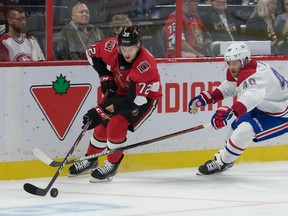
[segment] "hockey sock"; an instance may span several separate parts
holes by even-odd
[[[110,154],[107,155],[107,158],[110,163],[115,163],[119,162],[122,157],[124,150]]]
[[[245,122],[244,122],[238,126],[232,133],[230,137],[225,146],[224,151],[221,151],[221,158],[224,163],[230,163],[236,160],[245,150],[253,141],[255,137],[255,135],[254,131],[252,127],[249,123]]]
[[[110,163],[116,163],[120,161],[122,157],[124,150],[123,150],[107,155],[107,158]],[[109,149],[114,149],[121,148],[124,144],[126,141],[126,137],[125,140],[122,142],[118,143],[114,143],[107,141],[107,145]]]

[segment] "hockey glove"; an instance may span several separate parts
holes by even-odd
[[[113,75],[103,75],[99,77],[101,86],[101,90],[102,94],[104,94],[109,90],[111,92],[116,92],[117,88],[116,84],[115,84]]]
[[[96,107],[89,110],[88,111],[83,117],[83,123],[82,130],[86,124],[90,119],[91,121],[91,123],[87,129],[88,130],[90,130],[94,128],[100,124],[102,122],[109,121],[111,114],[100,105],[96,106]]]
[[[198,108],[202,106],[207,106],[205,105],[213,103],[213,100],[211,94],[207,91],[203,91],[198,95],[191,99],[188,106],[189,113],[194,114],[196,114],[198,112]]]
[[[217,109],[215,113],[212,117],[211,122],[212,126],[217,130],[217,129],[221,129],[223,127],[227,125],[227,120],[231,119],[234,114],[234,112],[231,108],[226,106],[222,106]]]
[[[112,98],[117,94],[114,92],[110,89],[108,89],[101,100],[100,100],[99,104],[102,106],[106,107],[110,105],[112,103],[108,100]]]

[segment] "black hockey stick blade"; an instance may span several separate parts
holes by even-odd
[[[73,145],[64,159],[57,170],[53,177],[50,181],[46,188],[43,189],[29,183],[25,183],[23,187],[25,191],[31,194],[39,196],[45,196],[48,192],[60,174],[62,170],[67,163],[69,158],[73,153],[75,149],[78,145],[84,134],[89,126],[91,122],[92,121],[88,121],[79,135]]]
[[[122,147],[120,148],[111,150],[107,149],[100,153],[95,154],[87,156],[72,160],[68,160],[65,164],[69,164],[91,159],[98,158],[98,157],[107,155],[116,152],[124,150],[126,150],[145,145],[153,143],[167,139],[173,137],[198,130],[212,126],[209,124],[203,124],[194,127],[183,130],[159,137],[144,141],[127,146]],[[33,150],[33,152],[36,157],[44,163],[48,165],[53,167],[57,167],[61,165],[61,162],[55,161],[48,157],[44,152],[39,149],[37,149]]]
[[[50,181],[47,187],[43,189],[29,183],[25,183],[23,187],[25,191],[31,194],[39,196],[45,196],[48,192],[60,174],[65,165],[65,160],[64,160],[60,167],[59,167],[57,171],[54,175],[52,179]],[[65,159],[67,159],[66,157]]]
[[[48,191],[47,191],[44,189],[39,188],[29,183],[25,183],[23,187],[25,191],[31,194],[37,195],[40,196],[44,196],[46,195]]]

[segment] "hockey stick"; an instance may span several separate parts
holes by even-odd
[[[49,183],[47,187],[43,189],[29,183],[25,183],[23,187],[25,191],[31,194],[41,196],[45,196],[50,189],[57,178],[60,174],[62,170],[67,163],[69,158],[73,153],[75,149],[78,145],[80,141],[85,133],[91,122],[92,121],[88,121],[79,135],[73,145],[64,159],[60,164],[59,162],[59,167],[58,169]]]
[[[116,152],[124,150],[126,150],[145,145],[164,140],[173,137],[187,133],[199,130],[205,128],[210,127],[210,124],[204,124],[200,125],[170,134],[144,141],[134,144],[115,149],[110,150],[106,149],[100,153],[94,154],[89,156],[85,156],[77,159],[71,160],[66,162],[66,164],[69,164],[91,159],[98,158],[98,157],[107,155]],[[44,152],[39,149],[33,149],[33,154],[40,160],[50,166],[55,167],[61,166],[61,162],[55,161],[48,157]]]

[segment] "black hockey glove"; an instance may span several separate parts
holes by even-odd
[[[90,119],[91,121],[91,123],[87,129],[88,130],[90,130],[94,128],[103,122],[107,121],[108,122],[110,118],[111,114],[100,105],[97,105],[96,107],[89,110],[88,111],[83,117],[83,123],[82,130],[86,124]]]
[[[103,75],[99,77],[101,86],[101,90],[102,94],[105,94],[107,91],[116,92],[117,88],[116,84],[115,84],[113,75]]]

